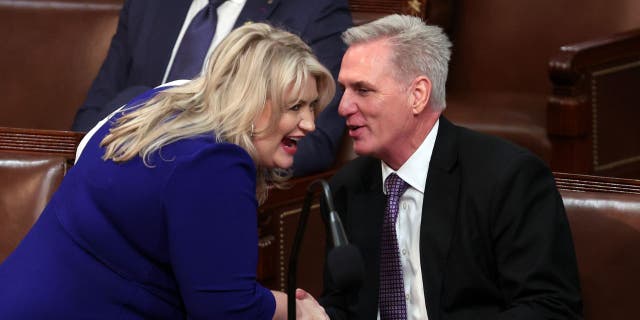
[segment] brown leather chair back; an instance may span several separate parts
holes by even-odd
[[[566,181],[560,175],[557,179],[571,227],[578,263],[584,306],[585,319],[632,319],[638,311],[638,288],[640,281],[640,181],[634,180],[625,181],[597,178]]]
[[[68,0],[50,1],[27,0],[23,1],[0,1],[0,37],[3,43],[0,52],[0,120],[0,126],[47,129],[68,130],[71,126],[75,113],[83,101],[106,55],[110,41],[115,32],[122,0]]]
[[[61,156],[31,155],[0,151],[0,263],[4,260],[15,248],[37,219],[58,186],[67,170],[67,160]]]
[[[0,263],[12,252],[37,219],[72,164],[77,146],[84,134],[75,132],[13,128],[0,127]]]

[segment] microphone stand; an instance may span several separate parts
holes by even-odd
[[[287,291],[287,319],[292,320],[296,319],[296,304],[295,293],[296,287],[297,265],[299,251],[303,238],[308,219],[310,208],[314,193],[314,187],[318,184],[322,185],[325,195],[325,199],[328,206],[333,206],[331,199],[331,193],[327,182],[321,179],[319,179],[312,182],[307,188],[307,193],[304,200],[302,210],[300,214],[298,226],[294,239],[290,256],[289,261],[286,293]]]

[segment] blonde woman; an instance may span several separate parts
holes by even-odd
[[[87,137],[82,153],[38,221],[20,245],[0,267],[0,319],[259,319],[286,318],[286,296],[282,293],[270,291],[256,282],[257,247],[256,208],[266,197],[267,185],[281,183],[292,163],[298,140],[313,130],[315,113],[333,98],[335,86],[331,75],[313,56],[309,47],[296,36],[265,24],[255,23],[236,29],[216,49],[203,76],[187,82],[177,82],[151,91],[136,99],[114,114]],[[300,317],[323,319],[327,316],[311,295],[299,291],[297,303]]]

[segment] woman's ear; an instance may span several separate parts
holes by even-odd
[[[252,124],[252,128],[253,136],[259,136],[268,130],[271,124],[272,110],[272,104],[271,100],[267,100],[264,107],[262,111],[256,120]]]
[[[411,89],[411,104],[412,114],[416,115],[420,114],[428,105],[432,87],[430,79],[425,76],[419,76],[414,79]]]

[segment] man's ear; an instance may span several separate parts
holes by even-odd
[[[412,84],[411,88],[411,92],[410,103],[413,115],[419,115],[427,107],[430,97],[432,87],[430,79],[425,76],[420,76],[415,78]]]

